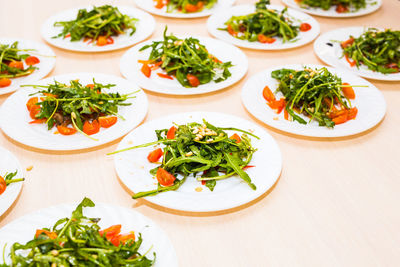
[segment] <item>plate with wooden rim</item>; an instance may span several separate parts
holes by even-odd
[[[24,178],[24,172],[22,167],[17,158],[9,151],[2,147],[0,147],[0,176],[5,177],[5,175],[12,173],[17,172],[16,177],[15,175],[13,179]],[[23,182],[15,182],[7,186],[5,190],[0,196],[0,216],[6,212],[16,200],[22,188]]]
[[[97,83],[106,84],[116,84],[106,92],[117,92],[121,94],[137,93],[133,94],[134,98],[127,99],[124,103],[132,103],[128,106],[119,106],[118,113],[121,117],[116,124],[108,128],[103,128],[97,133],[91,136],[94,140],[87,137],[79,133],[72,135],[64,135],[58,134],[55,127],[48,131],[46,124],[29,124],[32,120],[27,109],[26,104],[31,94],[39,91],[31,87],[24,87],[9,97],[3,104],[0,110],[0,125],[4,133],[18,142],[34,148],[57,151],[63,151],[83,149],[99,146],[120,138],[126,134],[142,122],[147,113],[148,105],[147,97],[144,92],[133,83],[119,77],[110,75],[95,73],[71,73],[52,77],[33,83],[36,85],[45,85],[52,84],[56,81],[69,84],[70,81],[78,79],[81,84],[92,84],[94,79]]]
[[[254,123],[239,117],[221,113],[211,112],[190,112],[170,115],[145,123],[126,136],[117,147],[117,151],[126,148],[158,140],[154,130],[169,128],[174,124],[185,124],[193,122],[202,123],[203,119],[217,127],[234,127],[251,132],[260,138],[250,137],[252,146],[257,149],[249,163],[252,167],[246,170],[256,188],[254,191],[246,182],[236,175],[217,181],[215,188],[212,192],[203,184],[190,175],[186,180],[176,191],[163,192],[153,196],[144,197],[146,200],[155,204],[172,209],[193,212],[209,212],[230,209],[247,203],[259,197],[269,190],[277,181],[281,172],[282,164],[282,157],[278,144],[264,129]],[[156,148],[154,146],[150,146],[118,153],[114,155],[115,168],[119,178],[130,191],[135,193],[157,189],[157,180],[148,172],[159,165],[150,163],[147,158],[148,154]],[[241,132],[226,130],[228,135]]]
[[[380,8],[382,4],[382,0],[366,0],[366,7],[357,10],[353,9],[347,12],[340,13],[336,11],[336,6],[332,6],[329,10],[325,10],[321,8],[307,7],[303,7],[295,0],[281,0],[284,4],[290,7],[307,13],[313,15],[325,17],[342,18],[350,17],[354,17],[366,15],[374,12]]]
[[[121,232],[126,233],[132,231],[142,235],[143,240],[138,251],[142,254],[149,252],[145,255],[150,259],[153,260],[153,253],[156,253],[156,259],[154,267],[178,267],[178,262],[175,250],[171,242],[165,232],[154,222],[140,213],[128,208],[107,204],[97,203],[95,207],[83,208],[83,215],[92,218],[100,218],[99,225],[102,229],[115,225],[120,224],[122,228]],[[5,249],[5,256],[9,255],[11,245],[16,242],[24,244],[33,238],[36,230],[51,227],[61,218],[71,218],[71,213],[78,205],[62,204],[42,209],[23,216],[9,223],[0,229],[0,247]],[[11,259],[7,257],[5,262],[9,264]]]
[[[210,33],[217,38],[226,42],[231,43],[237,46],[246,48],[262,50],[278,50],[289,49],[305,45],[313,41],[320,33],[320,27],[318,22],[310,16],[302,12],[289,8],[286,15],[293,20],[293,25],[299,26],[303,23],[308,23],[311,27],[311,29],[307,31],[299,31],[298,36],[291,40],[284,42],[282,38],[276,36],[276,41],[270,44],[266,43],[261,43],[258,41],[251,42],[247,40],[242,40],[234,37],[224,30],[219,30],[219,28],[224,28],[226,27],[225,23],[233,16],[242,16],[254,13],[255,11],[255,6],[251,5],[240,5],[231,7],[228,9],[212,15],[207,22],[207,28]],[[272,9],[280,12],[286,7],[277,5],[267,5],[268,9]]]
[[[236,0],[219,0],[210,8],[205,8],[198,12],[193,12],[187,13],[176,11],[171,12],[167,12],[167,8],[165,6],[162,8],[156,8],[155,5],[156,1],[152,0],[135,0],[135,4],[140,8],[146,11],[155,15],[166,17],[175,18],[182,18],[180,19],[189,18],[195,18],[206,17],[216,12],[224,10],[234,4]]]
[[[163,39],[154,39],[144,42],[129,49],[122,57],[120,63],[120,70],[123,76],[129,80],[137,82],[139,86],[147,90],[158,93],[174,95],[190,95],[203,94],[220,90],[230,86],[241,80],[247,72],[248,68],[248,60],[245,54],[241,50],[234,46],[213,38],[194,36],[192,38],[198,39],[201,44],[205,46],[209,53],[218,59],[223,62],[231,62],[233,66],[228,69],[232,75],[225,80],[220,82],[212,81],[206,84],[202,84],[196,87],[187,88],[180,84],[176,78],[168,79],[155,75],[158,73],[165,73],[161,68],[151,72],[151,76],[148,78],[141,72],[142,64],[137,61],[142,60],[148,60],[151,50],[151,48],[141,51],[139,50],[144,46],[152,44],[153,41],[160,41]],[[179,36],[180,39],[188,38],[191,36]]]
[[[18,38],[12,38],[0,37],[0,45],[10,45],[14,43],[14,42],[18,42],[18,49],[28,49],[33,51],[22,51],[18,54],[28,54],[34,56],[38,58],[40,62],[32,66],[37,68],[30,74],[26,76],[11,78],[11,85],[4,87],[0,87],[0,95],[7,94],[16,91],[19,87],[20,84],[40,80],[51,72],[55,66],[56,58],[55,54],[51,48],[44,44],[35,41]],[[23,62],[25,68],[28,66]]]
[[[117,36],[112,36],[113,40],[112,44],[101,46],[96,45],[94,42],[85,41],[83,40],[71,42],[69,38],[54,38],[62,32],[62,27],[58,27],[54,26],[54,23],[60,21],[67,21],[76,19],[79,9],[85,9],[90,10],[94,8],[91,6],[84,6],[82,7],[76,8],[63,11],[52,16],[45,21],[41,28],[41,34],[45,41],[52,45],[63,49],[80,52],[98,52],[111,51],[131,46],[148,38],[155,30],[155,20],[151,15],[141,10],[132,7],[124,6],[116,6],[122,14],[130,16],[139,20],[136,23],[136,31],[131,35],[131,30]]]
[[[285,120],[283,112],[278,114],[268,106],[263,96],[263,90],[267,85],[273,93],[278,87],[279,82],[271,76],[272,71],[284,68],[298,70],[302,70],[306,67],[313,69],[319,69],[326,66],[319,65],[307,64],[304,65],[297,64],[280,66],[267,69],[253,75],[244,85],[242,91],[242,101],[246,109],[256,118],[267,125],[282,131],[298,135],[314,137],[341,137],[354,135],[368,130],[374,127],[383,119],[386,112],[386,103],[382,93],[372,84],[364,79],[359,77],[348,71],[326,67],[329,71],[351,85],[364,86],[362,87],[353,87],[356,96],[355,100],[351,100],[352,106],[357,107],[358,113],[355,119],[339,125],[335,125],[334,128],[328,128],[324,126],[319,126],[316,121],[312,121],[307,124],[301,124],[296,121]],[[309,118],[301,115],[304,120],[309,121]]]
[[[386,74],[375,71],[369,69],[366,65],[362,64],[359,67],[355,66],[350,66],[349,62],[346,61],[346,59],[343,55],[343,50],[341,46],[341,42],[348,40],[352,36],[356,38],[362,35],[366,31],[368,30],[368,27],[347,27],[333,30],[325,33],[318,38],[317,39],[314,44],[314,51],[319,58],[326,63],[334,67],[339,68],[347,69],[360,76],[371,79],[389,81],[400,81],[400,73],[394,73]]]

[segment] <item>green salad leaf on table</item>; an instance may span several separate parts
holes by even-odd
[[[358,37],[351,36],[348,40],[341,42],[341,46],[343,50],[343,55],[352,68],[354,66],[360,67],[360,65],[365,65],[371,70],[386,74],[400,72],[400,31],[393,31],[389,29],[381,30],[373,28],[370,28]]]
[[[307,124],[306,120],[302,118],[299,113],[310,119],[308,123],[315,120],[321,126],[332,128],[336,125],[341,124],[356,118],[358,111],[356,107],[352,107],[350,99],[355,99],[355,93],[351,85],[347,83],[343,83],[341,78],[336,75],[331,73],[327,68],[313,69],[306,67],[302,70],[286,69],[279,69],[272,72],[270,76],[280,82],[274,94],[267,85],[263,90],[263,96],[270,108],[275,110],[279,114],[284,110],[284,117],[287,121],[291,118],[301,124]],[[279,100],[275,97],[279,92],[282,96]]]
[[[18,243],[12,244],[10,253],[11,265],[4,263],[0,265],[5,267],[12,266],[42,267],[49,266],[85,266],[89,267],[94,266],[112,266],[149,267],[154,265],[156,255],[155,252],[153,261],[146,256],[147,252],[143,255],[138,252],[143,240],[140,233],[136,239],[134,231],[127,234],[121,234],[121,225],[114,225],[106,229],[102,230],[98,224],[101,218],[89,218],[83,215],[83,208],[88,207],[93,207],[96,205],[89,199],[85,197],[72,213],[69,218],[61,218],[50,228],[37,229],[33,239],[24,244]]]
[[[199,12],[205,9],[209,9],[211,8],[216,4],[217,0],[153,0],[155,3],[155,7],[159,9],[163,9],[166,5],[166,12],[169,13],[175,12],[184,13],[192,13]]]
[[[108,154],[115,154],[134,149],[162,144],[164,145],[164,149],[158,148],[148,154],[148,162],[160,164],[149,172],[151,175],[156,176],[158,183],[157,189],[145,192],[138,192],[133,195],[134,199],[155,195],[162,192],[177,190],[185,181],[187,177],[191,175],[206,186],[213,191],[217,181],[237,175],[248,184],[251,189],[256,190],[256,185],[253,184],[250,177],[245,171],[246,169],[254,166],[249,165],[253,155],[258,150],[251,145],[251,139],[249,136],[260,139],[252,133],[236,128],[226,128],[214,126],[203,119],[203,123],[192,122],[185,124],[173,126],[168,129],[164,129],[156,130],[157,141],[131,147]],[[228,135],[227,130],[244,133],[240,136],[236,133],[231,136]],[[162,162],[158,162],[162,156]]]
[[[277,37],[282,38],[283,42],[294,41],[300,30],[304,32],[311,29],[311,25],[307,23],[303,23],[298,26],[296,24],[287,14],[287,8],[283,9],[281,12],[268,8],[269,1],[261,0],[255,4],[256,8],[256,12],[247,15],[237,16],[232,16],[229,20],[225,22],[226,28],[219,28],[219,30],[227,31],[232,36],[241,40],[246,40],[250,42],[273,43],[275,42]]]
[[[20,182],[26,180],[23,178],[14,178],[17,174],[18,171],[16,170],[15,172],[11,173],[6,173],[3,178],[3,176],[0,176],[0,195],[4,193],[6,189],[10,184]]]
[[[143,51],[147,49],[152,48],[148,60],[138,60],[142,65],[141,71],[146,77],[150,78],[153,70],[160,68],[167,73],[157,73],[161,78],[172,79],[176,78],[181,85],[185,87],[196,87],[202,84],[206,84],[213,81],[218,83],[227,80],[231,75],[229,68],[233,66],[231,62],[222,62],[214,56],[208,52],[207,48],[201,44],[199,40],[191,37],[189,38],[181,39],[173,35],[167,35],[167,26],[164,31],[163,41],[153,41],[151,44],[143,46],[139,51]]]
[[[53,25],[56,27],[62,27],[62,32],[52,38],[69,38],[70,36],[72,42],[81,40],[88,41],[90,43],[94,42],[99,46],[109,45],[114,43],[113,36],[117,36],[128,32],[130,36],[134,34],[136,30],[136,24],[138,19],[132,17],[121,13],[118,8],[110,5],[105,5],[97,7],[94,6],[92,10],[83,9],[79,9],[77,16],[74,20],[66,21],[58,21]]]
[[[30,95],[43,95],[43,97],[34,96],[29,99],[26,105],[32,119],[31,124],[36,123],[46,123],[49,130],[56,126],[59,134],[66,135],[70,135],[74,134],[78,131],[88,136],[99,132],[101,127],[108,128],[115,124],[119,118],[125,119],[118,114],[119,107],[131,105],[131,103],[125,103],[129,99],[136,97],[131,95],[137,93],[137,91],[129,94],[122,95],[117,92],[103,92],[115,86],[115,84],[104,84],[98,83],[93,80],[93,84],[82,85],[78,80],[72,80],[67,84],[61,83],[56,81],[52,84],[46,85],[24,85],[24,87],[32,87],[40,90]],[[73,125],[72,129],[69,125]],[[98,139],[90,138],[96,140]]]
[[[22,49],[18,48],[18,41],[11,44],[0,44],[0,88],[7,87],[12,84],[12,78],[15,78],[29,75],[33,73],[38,68],[33,66],[41,62],[36,56],[32,56],[28,53],[35,51],[34,49]]]
[[[316,8],[320,8],[324,10],[328,10],[333,6],[337,7],[335,9],[337,13],[342,13],[351,12],[357,11],[366,7],[367,3],[367,0],[294,0],[297,2],[303,7],[306,8],[311,7]]]

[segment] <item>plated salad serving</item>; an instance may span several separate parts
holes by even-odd
[[[175,79],[184,87],[197,87],[202,84],[206,84],[213,81],[218,83],[224,81],[232,75],[229,70],[232,66],[231,61],[223,62],[208,52],[207,48],[201,44],[199,40],[194,38],[189,38],[181,39],[173,35],[167,35],[167,28],[164,29],[163,41],[153,41],[151,44],[143,46],[139,51],[151,49],[148,60],[139,60],[138,62],[142,64],[141,72],[148,78],[152,76],[152,71],[160,68],[165,72],[157,73],[159,77],[172,80]]]
[[[287,14],[287,7],[281,11],[278,11],[273,9],[269,9],[267,5],[270,4],[270,0],[262,0],[255,4],[256,8],[256,12],[247,15],[239,16],[232,16],[229,20],[225,22],[226,27],[218,29],[228,32],[233,37],[251,42],[257,41],[261,43],[274,43],[277,38],[282,38],[283,42],[287,42],[295,39],[298,35],[299,31],[305,32],[311,30],[312,26],[307,23],[301,23],[299,27]]]
[[[377,10],[382,4],[382,0],[282,0],[285,4],[289,6],[317,16],[336,17],[352,17],[365,15],[373,12]]]
[[[118,114],[118,106],[127,106],[132,104],[125,101],[131,98],[135,98],[134,94],[138,91],[122,95],[118,93],[106,92],[109,89],[115,86],[115,84],[105,84],[97,83],[93,78],[93,84],[82,85],[78,80],[72,80],[67,84],[55,81],[53,84],[45,85],[23,85],[39,89],[34,95],[38,94],[41,96],[33,96],[27,101],[26,106],[30,116],[33,119],[30,124],[42,123],[46,124],[48,129],[57,128],[57,133],[64,135],[71,135],[76,133],[77,131],[87,136],[95,134],[99,132],[101,128],[108,128],[112,126],[117,122],[118,118],[125,119]]]
[[[199,12],[203,10],[204,9],[210,9],[216,4],[217,0],[153,0],[155,8],[160,9],[166,7],[166,12],[169,13],[175,12],[184,13],[188,13]]]
[[[400,31],[393,31],[389,29],[382,30],[370,28],[361,35],[357,37],[351,35],[350,38],[341,42],[341,46],[343,50],[343,55],[351,67],[355,66],[358,68],[362,65],[366,66],[371,70],[385,74],[396,73],[400,72]]]
[[[250,132],[235,128],[216,127],[203,119],[203,123],[193,122],[185,124],[172,126],[168,129],[164,129],[156,130],[157,141],[130,147],[109,154],[114,154],[124,152],[129,150],[157,145],[164,145],[163,149],[159,147],[149,153],[146,159],[150,162],[159,165],[150,171],[151,175],[155,176],[158,182],[156,189],[144,192],[138,192],[133,195],[134,199],[155,195],[159,193],[178,189],[184,183],[188,176],[192,176],[212,191],[216,185],[217,181],[229,178],[236,175],[246,182],[251,189],[256,190],[256,185],[252,183],[251,179],[245,170],[254,166],[249,165],[252,159],[253,154],[258,150],[251,145],[251,140],[250,136],[260,139]],[[225,130],[231,130],[237,132],[229,136]]]
[[[2,176],[0,174],[0,195],[2,195],[6,190],[9,185],[13,183],[21,182],[25,180],[24,178],[16,178],[18,171],[17,169],[15,172],[10,173],[6,173],[6,174]]]
[[[133,231],[125,234],[121,234],[121,224],[111,226],[105,229],[101,229],[99,225],[100,218],[93,218],[85,216],[83,212],[83,208],[88,207],[93,207],[96,205],[89,199],[85,197],[68,218],[60,218],[52,227],[40,228],[35,231],[31,240],[25,243],[16,242],[12,244],[9,256],[11,261],[10,264],[3,263],[1,266],[110,266],[139,266],[144,267],[153,266],[156,260],[156,253],[152,255],[152,259],[147,255],[151,248],[146,253],[142,254],[139,251],[143,241],[141,234],[136,235]]]
[[[172,209],[193,212],[207,212],[228,209],[242,205],[259,197],[272,187],[276,182],[281,171],[282,163],[281,154],[277,143],[265,130],[254,123],[235,116],[221,113],[201,111],[174,114],[144,123],[129,134],[122,140],[113,154],[118,177],[135,199],[143,198],[149,202]]]
[[[118,8],[110,5],[105,5],[97,7],[95,5],[91,10],[85,9],[80,9],[74,20],[64,21],[58,21],[54,23],[54,27],[62,27],[61,32],[52,38],[70,38],[70,41],[74,42],[83,40],[89,44],[93,43],[98,46],[113,44],[114,42],[113,36],[117,36],[121,34],[129,34],[130,36],[134,34],[136,30],[137,19],[128,15],[121,13]]]
[[[326,68],[312,69],[305,66],[303,70],[283,69],[276,70],[271,73],[271,77],[279,81],[279,85],[275,93],[279,93],[283,96],[278,100],[275,95],[267,85],[264,89],[262,96],[266,100],[269,107],[276,110],[279,115],[283,110],[285,120],[292,120],[302,124],[307,124],[306,120],[298,115],[300,114],[310,119],[309,122],[313,120],[317,121],[319,125],[331,128],[338,124],[341,124],[356,118],[358,111],[356,107],[352,107],[350,100],[354,100],[356,96],[351,85],[343,82],[337,75],[333,74]]]
[[[11,44],[4,44],[0,43],[0,89],[6,87],[11,86],[13,78],[27,76],[31,74],[38,69],[35,65],[37,65],[40,61],[38,57],[31,55],[36,50],[32,49],[23,49],[18,47],[18,41]]]

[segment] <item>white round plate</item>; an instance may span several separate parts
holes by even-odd
[[[369,87],[353,87],[357,98],[351,101],[352,105],[358,108],[358,112],[356,119],[347,122],[343,124],[337,125],[332,129],[325,127],[319,126],[316,120],[304,125],[294,121],[288,121],[284,119],[283,111],[279,116],[268,106],[262,94],[264,87],[268,85],[273,93],[278,86],[279,82],[270,76],[272,71],[284,68],[302,70],[304,65],[313,69],[325,67],[325,66],[309,64],[302,65],[297,64],[295,65],[287,65],[270,68],[253,75],[245,84],[242,91],[242,101],[247,110],[258,119],[271,127],[290,133],[304,136],[319,137],[337,137],[348,136],[363,132],[377,125],[383,118],[386,112],[386,103],[382,94],[374,85],[352,73],[327,67],[330,72],[335,74],[350,85],[366,85]],[[308,123],[309,118],[303,117]]]
[[[201,12],[185,13],[176,12],[168,13],[166,11],[166,7],[165,7],[161,9],[155,8],[154,3],[156,3],[152,0],[135,0],[135,4],[140,8],[146,11],[155,15],[166,17],[177,18],[197,18],[209,16],[214,13],[222,10],[226,10],[228,7],[232,6],[235,2],[235,0],[218,0],[218,1],[212,8],[208,9],[204,8]]]
[[[20,84],[30,82],[36,81],[41,79],[51,72],[55,65],[56,57],[52,49],[44,44],[29,40],[22,39],[18,38],[0,38],[0,44],[11,44],[18,41],[18,49],[33,49],[36,51],[29,51],[25,53],[35,56],[41,61],[33,66],[38,68],[31,74],[26,76],[15,78],[11,78],[12,82],[10,86],[6,87],[0,88],[0,95],[1,95],[13,92],[18,89]],[[20,52],[20,54],[24,54],[25,52]]]
[[[356,38],[362,35],[364,31],[368,30],[368,27],[349,27],[347,28],[342,28],[327,32],[322,35],[315,41],[314,46],[314,50],[317,55],[321,60],[330,65],[334,67],[347,69],[362,77],[378,80],[393,81],[400,81],[400,73],[385,74],[378,72],[370,70],[366,65],[361,65],[358,69],[357,66],[351,67],[343,55],[343,50],[339,42],[348,40],[352,35]]]
[[[307,44],[316,38],[320,32],[320,27],[318,22],[310,16],[304,13],[289,8],[287,14],[291,18],[293,18],[293,22],[298,25],[302,23],[309,23],[312,28],[306,32],[299,31],[298,35],[294,40],[284,43],[282,38],[278,38],[273,44],[266,44],[258,42],[250,42],[246,40],[241,40],[232,36],[226,31],[219,30],[217,29],[226,27],[225,22],[229,20],[233,16],[238,16],[247,15],[255,12],[255,7],[252,5],[238,5],[221,12],[213,14],[207,21],[207,28],[210,33],[217,38],[240,47],[263,50],[280,50],[294,48]],[[280,11],[284,9],[284,6],[274,5],[268,5],[268,8]]]
[[[26,107],[26,103],[30,97],[29,94],[36,92],[36,89],[29,87],[24,87],[9,97],[3,104],[0,111],[0,125],[4,133],[13,139],[28,146],[41,149],[59,151],[83,149],[98,146],[110,142],[123,136],[140,124],[147,114],[148,104],[147,97],[143,91],[138,88],[135,84],[119,77],[110,75],[91,73],[77,73],[73,74],[66,74],[52,77],[33,83],[40,85],[46,85],[54,83],[55,80],[61,82],[67,83],[71,80],[79,79],[82,84],[88,84],[93,83],[93,77],[97,83],[108,84],[116,84],[116,86],[110,89],[109,92],[118,92],[122,94],[131,93],[140,90],[135,94],[136,98],[126,100],[126,103],[133,103],[129,106],[120,106],[118,113],[126,120],[118,119],[116,124],[111,127],[106,129],[102,128],[100,132],[91,136],[99,141],[94,141],[79,133],[69,136],[64,136],[60,134],[54,134],[56,128],[48,130],[46,124],[28,124],[32,121]]]
[[[191,122],[202,122],[203,118],[213,125],[220,127],[235,127],[252,132],[261,139],[251,138],[253,147],[259,149],[254,154],[250,165],[256,166],[246,170],[252,181],[256,186],[258,190],[252,190],[240,177],[236,176],[223,180],[218,181],[213,192],[191,176],[181,186],[177,191],[164,192],[154,196],[144,197],[148,201],[172,209],[193,212],[208,212],[228,209],[242,205],[256,199],[272,187],[279,177],[282,166],[281,152],[275,140],[263,129],[257,125],[241,118],[226,114],[211,112],[192,112],[175,114],[157,119],[144,124],[125,137],[118,146],[117,150],[157,140],[154,130],[169,128],[175,123],[184,124]],[[115,167],[118,175],[122,182],[134,193],[156,189],[157,182],[148,171],[158,165],[147,161],[147,156],[150,151],[154,150],[153,146],[119,153],[114,155]],[[199,187],[203,188],[201,192],[195,191]],[[235,131],[226,131],[231,135]]]
[[[217,83],[213,81],[207,84],[202,84],[197,87],[189,88],[184,87],[175,78],[171,80],[159,77],[156,72],[165,73],[160,67],[157,71],[152,71],[150,79],[141,72],[142,64],[137,61],[140,60],[148,60],[151,51],[151,47],[143,51],[138,51],[144,46],[150,44],[154,41],[158,41],[161,39],[155,39],[147,41],[129,49],[122,57],[120,63],[120,70],[123,76],[129,80],[137,82],[139,86],[147,90],[163,94],[178,95],[191,95],[207,93],[223,89],[232,85],[239,81],[246,73],[248,68],[248,61],[246,55],[239,49],[234,46],[212,38],[195,36],[194,38],[198,39],[202,45],[206,47],[209,52],[223,62],[231,61],[233,65],[229,70],[231,72],[231,76],[224,81]]]
[[[24,172],[17,158],[9,151],[1,147],[0,148],[0,175],[4,178],[5,174],[14,172],[17,170],[17,174],[14,178],[24,178]],[[0,216],[7,211],[9,207],[13,204],[16,199],[21,191],[23,182],[16,182],[18,183],[13,183],[8,186],[4,192],[0,196]]]
[[[99,203],[94,207],[84,208],[83,212],[84,216],[91,218],[101,218],[99,225],[103,229],[116,224],[121,224],[122,228],[121,232],[126,233],[131,231],[135,231],[136,237],[140,233],[142,234],[143,242],[140,247],[139,252],[143,254],[151,248],[150,252],[146,255],[149,259],[153,259],[153,252],[156,252],[156,258],[155,267],[173,267],[178,266],[178,260],[173,246],[165,232],[151,220],[139,213],[131,209],[112,205]],[[0,247],[2,248],[6,245],[5,255],[7,264],[10,262],[9,255],[11,245],[17,242],[24,244],[32,239],[36,230],[48,227],[52,227],[56,221],[62,218],[69,217],[78,204],[74,205],[64,204],[43,209],[29,214],[15,220],[0,229]]]
[[[347,17],[354,17],[366,15],[374,12],[379,9],[382,4],[382,0],[366,0],[367,4],[366,8],[355,11],[351,11],[346,13],[340,13],[336,12],[335,7],[335,6],[332,7],[328,10],[324,10],[320,8],[313,8],[311,7],[307,8],[303,8],[294,0],[282,0],[283,3],[292,8],[294,8],[310,14],[319,16],[328,17],[340,18]]]
[[[52,45],[63,49],[81,52],[96,52],[111,51],[131,46],[144,40],[152,34],[155,28],[155,21],[153,17],[147,13],[136,8],[125,6],[117,6],[120,12],[125,15],[128,15],[137,19],[136,26],[136,32],[131,36],[125,33],[118,36],[113,36],[114,44],[102,46],[98,46],[93,43],[89,44],[82,41],[71,42],[69,38],[51,38],[57,35],[62,31],[62,27],[55,27],[54,23],[58,21],[66,21],[75,19],[79,9],[91,9],[94,7],[88,6],[83,7],[75,8],[61,12],[53,16],[46,20],[41,29],[41,34],[45,41]]]

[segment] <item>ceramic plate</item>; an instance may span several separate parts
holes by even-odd
[[[366,85],[369,87],[353,87],[357,98],[351,101],[353,106],[357,107],[358,111],[356,119],[347,122],[343,124],[337,125],[332,129],[325,127],[318,126],[318,123],[314,121],[308,124],[304,125],[294,121],[288,121],[284,119],[283,112],[278,115],[268,106],[262,95],[263,87],[268,86],[274,92],[278,86],[278,81],[271,77],[271,71],[279,69],[286,68],[299,70],[303,69],[303,65],[285,65],[264,70],[252,76],[245,84],[242,91],[242,101],[247,110],[254,116],[261,121],[270,126],[283,131],[299,135],[315,137],[335,137],[348,136],[363,132],[377,125],[384,117],[386,110],[386,104],[382,94],[374,85],[363,79],[347,71],[339,70],[327,67],[329,71],[339,76],[343,81],[353,85]],[[324,66],[308,64],[306,66],[314,69],[324,67]]]
[[[16,78],[12,78],[12,84],[7,87],[0,88],[0,95],[1,95],[13,92],[18,89],[20,84],[25,83],[36,81],[41,79],[51,72],[55,65],[56,57],[52,49],[45,45],[34,41],[17,38],[0,38],[0,44],[11,44],[18,41],[18,49],[33,49],[36,51],[28,51],[27,53],[40,59],[40,63],[33,65],[38,68],[30,75]],[[25,52],[20,52],[21,55]]]
[[[395,81],[400,81],[400,73],[385,74],[368,69],[368,67],[362,64],[358,69],[357,66],[351,67],[343,55],[343,50],[340,45],[339,41],[343,41],[347,40],[352,36],[357,38],[362,35],[364,31],[369,29],[365,27],[349,27],[347,28],[342,28],[338,29],[325,33],[318,38],[314,44],[314,50],[317,55],[321,60],[330,65],[334,67],[347,69],[362,77],[378,80]]]
[[[223,89],[232,85],[239,81],[246,73],[248,68],[248,61],[246,55],[239,49],[229,44],[212,38],[202,37],[192,37],[197,39],[207,48],[209,52],[223,62],[231,61],[234,66],[229,69],[232,75],[226,80],[218,83],[212,82],[193,88],[187,88],[181,85],[175,78],[171,80],[159,77],[156,73],[158,72],[165,73],[161,68],[155,71],[152,71],[151,77],[147,78],[141,71],[142,64],[137,62],[140,60],[148,60],[152,48],[149,48],[143,51],[138,51],[144,46],[150,44],[154,41],[158,41],[161,39],[150,40],[136,46],[128,50],[122,57],[120,63],[120,70],[123,76],[129,80],[137,82],[139,86],[150,91],[166,94],[177,95],[190,95],[207,93]]]
[[[175,114],[145,123],[124,138],[118,146],[117,150],[157,140],[154,130],[159,129],[170,128],[173,123],[184,124],[191,122],[202,122],[203,118],[215,126],[224,127],[235,127],[252,132],[260,138],[260,141],[251,136],[253,147],[259,149],[254,154],[250,164],[256,166],[246,170],[253,182],[257,186],[257,190],[253,190],[241,179],[237,176],[218,181],[213,192],[192,177],[188,177],[184,184],[176,191],[171,191],[145,198],[146,200],[161,206],[173,209],[194,212],[205,212],[223,210],[239,206],[249,202],[260,196],[273,186],[280,175],[282,164],[280,149],[275,141],[265,130],[253,123],[235,116],[211,112],[192,112]],[[156,189],[157,182],[148,171],[158,165],[148,162],[147,156],[155,147],[147,147],[115,154],[115,168],[120,179],[131,191],[138,192]],[[232,135],[232,131],[227,131]]]
[[[132,105],[119,107],[119,114],[126,120],[118,119],[116,124],[111,127],[106,129],[102,128],[100,132],[91,136],[99,141],[92,140],[79,133],[69,136],[65,136],[58,134],[54,134],[56,127],[48,131],[45,124],[28,124],[32,120],[26,107],[26,103],[31,96],[28,95],[37,91],[30,87],[24,87],[7,99],[2,106],[0,112],[0,124],[4,133],[13,139],[23,144],[40,149],[51,150],[70,150],[83,149],[98,146],[112,141],[121,137],[137,126],[146,116],[148,104],[146,94],[133,83],[127,81],[119,77],[104,74],[86,73],[77,73],[75,74],[68,74],[51,77],[37,82],[34,84],[47,85],[55,81],[69,83],[70,80],[79,79],[82,84],[88,84],[93,83],[93,77],[98,83],[109,84],[117,84],[114,88],[110,89],[110,92],[118,92],[122,94],[131,93],[140,90],[135,94],[136,98],[127,100],[127,103],[132,103]]]
[[[161,9],[155,8],[154,3],[156,3],[152,0],[136,0],[135,2],[138,7],[142,9],[155,15],[174,18],[196,18],[210,16],[212,13],[224,10],[234,4],[235,0],[218,0],[218,1],[212,8],[208,9],[203,9],[203,10],[199,12],[189,13],[183,13],[175,12],[167,13],[166,11],[166,7],[165,7]]]
[[[366,8],[355,11],[351,11],[346,13],[339,13],[335,11],[336,7],[332,7],[328,10],[324,10],[320,8],[311,8],[313,7],[304,8],[300,7],[296,0],[282,0],[283,3],[292,8],[294,8],[310,14],[319,16],[328,17],[342,18],[345,17],[354,17],[366,15],[371,13],[374,12],[379,9],[382,4],[382,0],[366,0],[367,4]]]
[[[83,41],[71,42],[69,38],[52,38],[57,35],[62,31],[62,27],[55,27],[54,23],[58,21],[66,21],[75,19],[79,9],[92,9],[91,5],[83,7],[67,10],[59,13],[46,20],[41,29],[41,36],[50,44],[63,49],[81,52],[96,52],[111,51],[131,46],[134,44],[144,40],[152,34],[155,28],[155,21],[153,17],[147,13],[135,8],[126,6],[117,6],[121,13],[138,19],[136,26],[136,32],[131,36],[129,34],[122,34],[117,37],[113,36],[114,42],[113,44],[102,46],[98,46],[92,43],[84,42]]]
[[[139,252],[143,254],[151,248],[150,252],[147,255],[148,258],[153,259],[153,252],[156,252],[156,258],[155,267],[173,267],[178,266],[178,262],[174,248],[164,231],[160,228],[152,221],[138,212],[122,207],[105,204],[96,204],[96,207],[84,208],[84,215],[90,218],[101,218],[99,224],[103,230],[112,225],[121,224],[123,233],[133,231],[137,234],[142,233],[143,242],[140,247]],[[75,209],[77,205],[69,205],[65,204],[44,209],[31,213],[13,221],[0,229],[0,247],[3,248],[7,243],[5,256],[9,254],[11,244],[18,242],[23,244],[32,239],[36,230],[46,227],[52,227],[56,221],[62,218],[71,216],[71,212]],[[11,261],[7,257],[6,262]]]
[[[316,38],[320,31],[320,27],[317,21],[307,14],[289,8],[287,15],[292,18],[295,25],[299,25],[302,23],[306,23],[310,24],[312,28],[306,32],[299,32],[299,34],[293,41],[283,43],[282,38],[278,38],[273,44],[264,44],[257,41],[255,42],[250,42],[246,40],[241,40],[232,36],[226,31],[218,30],[218,28],[225,28],[226,26],[224,23],[229,20],[233,16],[240,16],[250,14],[255,12],[255,7],[251,5],[239,5],[231,7],[227,10],[214,14],[208,19],[207,24],[208,31],[214,36],[222,40],[233,44],[237,46],[254,49],[265,50],[278,50],[294,48],[307,44]],[[269,5],[268,8],[280,11],[285,8],[283,6],[273,5]]]
[[[13,178],[23,178],[24,174],[23,170],[17,158],[10,152],[4,148],[0,147],[0,176],[4,177],[8,173],[14,173],[17,169],[17,175]],[[9,207],[13,204],[16,199],[21,191],[23,182],[16,182],[18,183],[13,183],[8,186],[4,192],[0,196],[0,216],[7,211]]]

